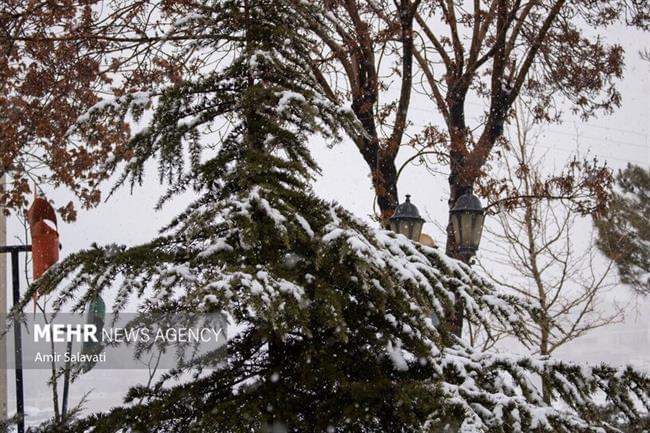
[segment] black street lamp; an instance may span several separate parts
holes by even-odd
[[[459,253],[466,262],[475,254],[478,248],[482,232],[485,214],[485,210],[482,206],[478,197],[474,195],[471,189],[458,198],[454,206],[450,211],[455,240]]]
[[[421,218],[417,207],[410,202],[410,195],[406,194],[406,201],[396,207],[394,214],[389,220],[391,230],[395,232],[403,235],[414,241],[419,241],[423,224],[425,220]]]

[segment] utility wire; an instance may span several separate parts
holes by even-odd
[[[611,139],[607,137],[599,137],[580,135],[582,134],[558,130],[557,128],[547,127],[542,129],[541,134],[549,133],[568,136],[584,140],[588,140],[593,141],[588,144],[588,148],[592,146],[605,146],[612,143],[643,149],[650,151],[650,146],[621,140]],[[650,157],[647,161],[642,161],[632,158],[623,158],[615,156],[608,156],[600,152],[594,152],[594,156],[599,156],[605,159],[609,159],[624,162],[631,162],[643,166],[650,164]],[[585,124],[580,126],[597,128],[605,130],[620,131],[638,135],[646,138],[647,142],[649,134],[622,128],[615,128]],[[539,144],[536,146],[550,150],[556,150],[568,153],[573,153],[576,151],[557,146],[549,146]],[[420,107],[411,107],[412,110],[436,114],[437,111]],[[429,126],[420,124],[413,123],[413,126],[421,128]],[[470,105],[475,105],[480,106],[480,104],[472,103],[467,102]]]
[[[580,124],[580,127],[594,128],[632,134],[643,137],[648,141],[650,134],[646,132],[642,132],[634,130],[621,128],[609,127],[604,126],[587,124]],[[648,145],[641,144],[618,140],[608,139],[608,141],[642,148],[648,148]],[[409,107],[413,110],[433,114],[439,114],[438,111],[421,107]],[[558,128],[550,127],[545,127],[544,131],[554,131],[554,133],[563,134],[571,134],[564,131],[560,131]],[[480,104],[468,102],[466,103],[469,105],[479,106],[484,107]],[[590,138],[598,140],[603,140],[599,137],[584,137],[586,138]]]

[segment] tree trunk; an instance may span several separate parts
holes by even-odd
[[[380,219],[383,226],[388,229],[388,220],[393,214],[399,202],[397,188],[397,170],[394,161],[395,157],[392,153],[383,151],[378,144],[378,138],[364,138],[361,145],[357,144],[365,161],[371,170],[372,182],[380,212]]]
[[[373,174],[373,184],[377,193],[377,202],[380,210],[381,224],[388,228],[388,220],[393,214],[399,202],[397,187],[397,172],[393,157],[385,157],[380,151],[379,160],[377,165],[377,169]],[[377,177],[375,180],[375,173]]]
[[[466,133],[464,128],[454,128],[454,132],[451,136],[452,141],[450,151],[450,173],[448,178],[449,186],[449,196],[448,205],[450,211],[460,196],[471,190],[473,180],[469,175],[465,162],[466,157],[465,146]],[[457,259],[469,264],[469,257],[460,253],[456,242],[450,213],[446,230],[447,236],[445,252],[447,256]],[[450,319],[450,327],[453,333],[459,337],[462,336],[463,324],[463,304],[461,300],[457,299],[455,306],[455,310]],[[464,124],[462,118],[460,118],[459,123]]]

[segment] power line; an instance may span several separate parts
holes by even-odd
[[[640,161],[636,159],[628,158],[622,158],[614,156],[610,156],[606,155],[601,152],[594,152],[593,155],[598,156],[605,160],[614,160],[624,162],[628,162],[643,166],[648,165],[649,161]],[[538,147],[550,150],[555,150],[565,152],[570,154],[575,152],[575,150],[559,147],[555,147],[539,144],[534,145]],[[414,126],[422,128],[426,127],[426,125],[417,124],[413,123]],[[593,137],[591,139],[597,140],[601,140],[600,139]],[[572,135],[566,132],[562,134],[568,135]],[[607,143],[596,143],[602,145]],[[577,136],[584,139],[588,137],[583,137]]]
[[[641,144],[624,141],[617,140],[606,137],[596,137],[580,135],[579,133],[571,133],[550,128],[542,130],[542,134],[546,133],[550,133],[564,135],[574,137],[580,139],[584,139],[595,140],[601,143],[598,144],[605,144],[605,142],[631,146],[636,148],[649,149],[649,147]]]
[[[590,128],[595,128],[604,130],[608,130],[632,134],[648,139],[649,135],[648,133],[629,129],[587,124],[586,123],[579,126],[581,127]],[[626,141],[608,139],[608,141],[640,148],[648,148],[648,146]],[[438,114],[438,111],[421,107],[410,107],[410,109],[427,113]],[[563,131],[559,131],[557,128],[547,127],[543,131],[554,131],[555,133],[569,135],[575,135]],[[484,107],[483,105],[470,102],[466,102],[469,105]],[[602,140],[601,138],[591,137],[583,137],[593,139]]]
[[[594,156],[599,156],[606,160],[615,160],[623,162],[630,162],[639,165],[643,166],[648,164],[648,161],[641,161],[634,159],[621,158],[617,157],[604,155],[602,154],[594,153]],[[568,153],[570,154],[575,152],[569,149],[555,147],[538,144],[536,144],[535,147],[539,147],[550,150],[554,150]]]
[[[541,130],[542,134],[549,133],[568,136],[583,140],[590,140],[587,147],[598,146],[605,146],[613,143],[617,144],[641,149],[650,150],[650,146],[646,144],[641,144],[627,141],[612,139],[605,137],[586,136],[579,133],[572,133],[565,131],[558,130],[557,128],[548,127]],[[622,158],[615,156],[608,156],[600,152],[594,152],[594,156],[599,156],[604,159],[615,160],[625,162],[630,162],[641,165],[647,165],[650,161],[640,161],[636,159],[628,158]],[[626,129],[606,127],[585,124],[584,127],[595,127],[600,129],[616,131],[622,131],[635,134],[641,136],[648,138],[648,134]],[[536,146],[551,150],[557,150],[570,153],[576,152],[565,148],[547,146],[539,144]],[[431,113],[437,113],[437,111],[420,107],[411,107],[413,110]],[[417,127],[423,128],[427,125],[416,124],[412,124]],[[467,102],[471,105],[481,105],[478,104]]]
[[[614,131],[627,133],[634,134],[644,137],[647,139],[649,135],[648,133],[641,132],[633,130],[621,128],[612,127],[608,127],[599,125],[584,124],[584,126],[594,128]]]

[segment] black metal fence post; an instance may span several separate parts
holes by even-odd
[[[22,351],[21,328],[20,322],[14,322],[15,365],[16,399],[18,422],[18,433],[24,433],[24,405],[23,382]],[[17,305],[20,301],[19,276],[19,259],[17,250],[11,250],[12,279],[13,297],[13,306]]]
[[[23,385],[22,350],[21,327],[21,322],[14,322],[14,340],[15,348],[14,352],[15,362],[16,402],[16,406],[18,419],[17,433],[24,433],[25,429],[24,398]],[[11,257],[13,300],[13,305],[16,306],[20,302],[19,261],[19,252],[31,252],[31,245],[18,245],[16,246],[0,246],[0,253],[10,253]]]

